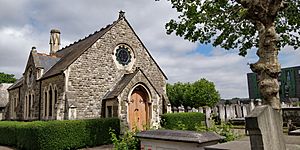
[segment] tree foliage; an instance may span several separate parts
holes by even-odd
[[[258,46],[259,35],[252,18],[251,20],[249,15],[256,15],[251,13],[250,8],[246,8],[240,4],[246,2],[250,2],[254,3],[258,0],[203,0],[205,1],[197,0],[167,0],[171,1],[172,7],[176,9],[180,14],[177,19],[172,19],[166,24],[167,34],[175,33],[175,34],[193,42],[198,41],[201,43],[211,43],[215,46],[219,46],[227,50],[238,48],[240,55],[244,56],[247,54],[247,50]],[[296,49],[300,46],[299,36],[300,32],[300,2],[297,0],[287,0],[285,4],[285,9],[277,14],[275,20],[276,31],[279,37],[278,47],[282,48],[289,45]],[[265,10],[261,10],[262,13]]]
[[[279,48],[290,46],[296,49],[300,46],[299,38],[300,34],[300,4],[299,0],[168,0],[177,11],[179,15],[177,20],[172,19],[166,24],[167,34],[173,33],[193,42],[198,41],[205,44],[210,43],[214,46],[219,46],[225,49],[239,49],[239,54],[245,56],[250,48],[258,48],[256,53],[259,59],[256,63],[250,64],[251,70],[258,74],[258,83],[261,95],[263,99],[263,103],[271,106],[275,109],[280,109],[279,90],[279,85],[277,79],[281,69],[278,59]]]
[[[205,106],[212,106],[216,104],[219,100],[220,96],[218,92],[215,88],[215,87],[214,83],[209,81],[205,79],[201,79],[193,83],[183,83],[179,82],[172,85],[173,84],[167,84],[167,94],[170,101],[172,105],[173,106],[177,107],[183,105],[186,109],[188,106],[198,108],[196,107]]]
[[[0,84],[3,83],[13,83],[16,81],[16,77],[15,79],[13,74],[6,74],[2,72],[0,72]]]

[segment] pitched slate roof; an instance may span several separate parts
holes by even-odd
[[[104,97],[104,99],[112,99],[118,97],[124,89],[129,83],[135,75],[139,72],[143,73],[142,74],[146,79],[149,83],[154,89],[157,93],[159,93],[155,87],[151,82],[140,68],[137,68],[134,72],[129,74],[125,74],[117,83],[112,89],[112,90],[107,93]]]
[[[33,57],[36,69],[37,68],[43,68],[44,70],[44,72],[46,72],[55,64],[60,60],[60,58],[53,55],[49,55],[40,53],[32,53],[33,55]]]
[[[110,92],[107,93],[104,97],[104,99],[111,99],[115,98],[119,95],[120,95],[123,90],[128,84],[131,80],[138,72],[138,71],[137,69],[134,73],[126,74],[122,77],[120,81],[118,82],[117,83]]]
[[[81,55],[89,48],[100,38],[113,26],[115,25],[118,20],[112,24],[105,27],[98,31],[97,31],[85,38],[75,42],[72,44],[58,51],[56,54],[58,57],[62,57],[50,70],[45,73],[41,79],[44,79],[60,73],[63,71]]]
[[[11,90],[19,87],[23,85],[23,82],[24,78],[22,77],[19,79],[8,88],[7,90]]]
[[[91,34],[83,39],[81,39],[66,47],[60,50],[55,53],[56,56],[62,58],[52,67],[51,67],[49,71],[45,72],[45,73],[40,80],[59,74],[66,69],[70,65],[81,55],[89,48],[100,38],[116,24],[121,20],[124,19],[128,24],[131,29],[146,50],[146,51],[162,73],[166,80],[168,78],[167,77],[158,65],[149,52],[144,45],[128,22],[124,16],[125,15],[121,15],[117,21],[115,21],[111,24]]]

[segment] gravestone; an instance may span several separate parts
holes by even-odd
[[[184,106],[180,106],[179,108],[178,106],[179,113],[182,112],[184,112]]]
[[[200,107],[198,108],[198,112],[203,113],[203,109],[204,108]]]
[[[254,108],[254,109],[246,118],[246,129],[248,130],[250,137],[251,149],[254,150],[284,150],[286,149],[285,144],[283,137],[282,123],[282,119],[281,115],[279,111],[272,108],[271,106],[267,105],[262,105]]]
[[[227,105],[225,106],[226,110],[226,121],[230,121],[228,120],[232,119],[232,109],[231,105]]]
[[[204,107],[205,109],[205,123],[207,128],[210,128],[211,126],[211,108],[206,106]]]
[[[235,106],[236,118],[242,118],[242,113],[241,106],[242,105],[238,104],[236,105]]]
[[[248,105],[242,104],[242,109],[243,117],[246,117],[248,113],[247,114],[247,109],[246,106]]]
[[[254,101],[252,98],[250,101],[250,112],[255,108]]]
[[[224,105],[218,105],[219,109],[219,116],[222,122],[226,121],[225,120],[225,112]]]

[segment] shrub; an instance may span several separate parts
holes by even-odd
[[[135,136],[137,132],[135,131],[126,131],[122,136],[118,137],[119,136],[115,134],[114,130],[111,130],[110,135],[111,133],[111,139],[113,143],[114,147],[114,150],[139,150],[140,148],[140,142],[138,138],[136,137]]]
[[[219,125],[212,124],[212,126],[210,128],[202,127],[203,126],[197,127],[197,131],[203,132],[204,131],[212,131],[220,135],[226,137],[220,142],[222,143],[230,141],[232,141],[238,138],[239,136],[238,134],[234,133],[232,125],[229,123],[222,123]]]
[[[26,122],[6,121],[0,122],[0,144],[5,145],[17,147],[19,149],[29,149],[36,150],[34,149],[44,150],[49,149],[53,150],[60,149],[73,149],[83,147],[93,146],[107,144],[112,142],[111,137],[109,133],[110,128],[114,129],[115,134],[119,134],[120,129],[120,124],[119,119],[115,118],[106,118],[104,119],[76,120],[54,121],[44,121]]]
[[[187,112],[185,113],[171,113],[163,114],[161,117],[161,126],[166,129],[177,130],[196,130],[196,127],[202,124],[200,123],[205,120],[205,116],[201,113],[197,112]]]

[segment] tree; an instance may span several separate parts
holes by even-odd
[[[270,105],[275,109],[280,109],[279,92],[279,85],[277,79],[281,68],[278,59],[279,48],[283,48],[287,46],[291,46],[296,50],[300,45],[299,39],[300,29],[300,4],[298,0],[217,0],[167,0],[171,1],[172,7],[176,9],[179,15],[177,20],[172,19],[166,24],[167,34],[173,33],[193,42],[198,41],[203,44],[212,43],[213,46],[219,46],[227,50],[239,48],[239,55],[245,56],[250,48],[257,48],[257,53],[259,60],[255,63],[250,65],[251,70],[258,74],[260,90],[264,103]]]
[[[204,106],[213,106],[220,100],[220,96],[218,92],[215,88],[215,87],[214,83],[203,78],[193,83],[191,91],[191,99],[193,103],[193,106],[197,108],[197,107]]]
[[[178,82],[173,85],[169,84],[167,84],[167,94],[170,101],[172,105],[177,107],[183,105],[186,109],[188,106],[198,108],[196,107],[205,106],[212,106],[216,104],[219,100],[220,96],[218,92],[215,88],[215,87],[214,83],[207,80],[203,78],[203,79],[197,81],[193,83],[182,83]]]
[[[2,72],[0,72],[0,84],[3,83],[13,83],[16,81],[16,77],[15,79],[13,74],[6,74]]]
[[[173,106],[177,107],[181,106],[184,100],[184,94],[186,89],[184,84],[180,82],[178,82],[173,85],[169,84],[167,84],[167,95],[172,105]]]

